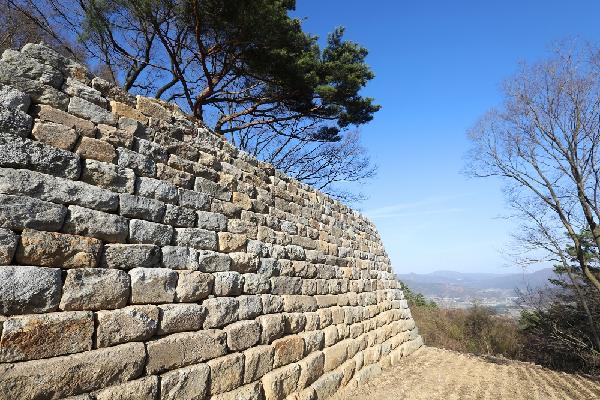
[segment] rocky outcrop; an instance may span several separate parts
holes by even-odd
[[[421,341],[375,227],[358,213],[241,152],[172,105],[142,97],[132,97],[89,73],[82,67],[42,45],[28,44],[20,51],[7,50],[0,61],[0,399],[55,399],[76,396],[81,399],[324,399],[344,385],[357,385],[419,347]]]

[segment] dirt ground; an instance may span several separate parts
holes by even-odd
[[[537,400],[600,399],[600,381],[581,376],[551,371],[532,364],[484,358],[431,347],[423,347],[397,365],[388,369],[365,385],[352,389],[346,388],[335,395],[332,400],[354,399],[383,400],[471,400],[506,399],[510,400],[533,399]]]

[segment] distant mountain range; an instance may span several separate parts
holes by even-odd
[[[440,271],[424,274],[411,273],[407,274],[397,274],[397,277],[413,290],[431,298],[459,298],[464,300],[481,298],[482,299],[488,298],[515,297],[518,290],[534,289],[541,288],[549,284],[548,279],[556,276],[552,269],[548,268],[533,272],[499,274],[491,273],[464,273],[452,271]]]

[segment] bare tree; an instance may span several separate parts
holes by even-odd
[[[539,227],[546,229],[546,236],[540,248],[551,252],[562,248],[565,243],[560,234],[566,232],[566,238],[584,278],[600,292],[598,257],[591,257],[585,238],[587,232],[596,249],[600,248],[600,230],[598,226],[600,219],[600,168],[598,147],[600,139],[600,71],[597,51],[572,49],[564,46],[559,48],[551,59],[531,66],[522,65],[519,72],[504,85],[505,100],[501,108],[491,110],[470,130],[469,135],[473,145],[468,170],[471,175],[478,177],[498,176],[505,179],[511,203],[525,220],[529,220],[540,234]]]
[[[19,49],[25,44],[29,42],[38,42],[43,41],[52,46],[60,50],[63,54],[67,51],[61,47],[61,43],[49,32],[34,19],[30,18],[28,14],[21,11],[11,6],[11,0],[0,0],[0,25],[2,28],[0,31],[0,53],[7,49]]]
[[[366,150],[360,143],[360,133],[356,130],[348,132],[337,141],[319,139],[319,130],[313,126],[291,122],[284,125],[272,126],[264,130],[252,128],[230,133],[226,135],[230,141],[238,147],[258,158],[267,161],[283,172],[294,177],[299,180],[313,186],[336,199],[350,203],[364,200],[363,193],[356,191],[344,190],[343,185],[350,183],[363,181],[374,176],[376,168],[371,162]]]
[[[574,297],[581,306],[587,319],[594,348],[600,351],[600,335],[597,323],[589,301],[594,301],[596,296],[590,299],[586,289],[588,283],[577,267],[577,259],[571,253],[571,246],[568,236],[564,234],[564,229],[559,221],[554,218],[554,213],[546,208],[543,203],[533,203],[529,201],[521,201],[517,198],[511,196],[511,206],[518,211],[518,216],[523,217],[520,230],[513,235],[518,250],[515,259],[519,264],[525,267],[529,265],[541,262],[550,262],[554,264],[556,274],[561,275],[566,274],[568,282],[560,282],[560,286],[569,288],[574,293]],[[539,304],[536,309],[541,310]]]

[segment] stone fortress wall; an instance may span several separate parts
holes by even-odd
[[[0,65],[0,399],[157,399],[325,399],[343,385],[359,385],[423,344],[375,227],[358,213],[240,151],[171,105],[150,98],[134,97],[89,74],[84,67],[39,44],[28,44],[20,51],[5,50]]]

